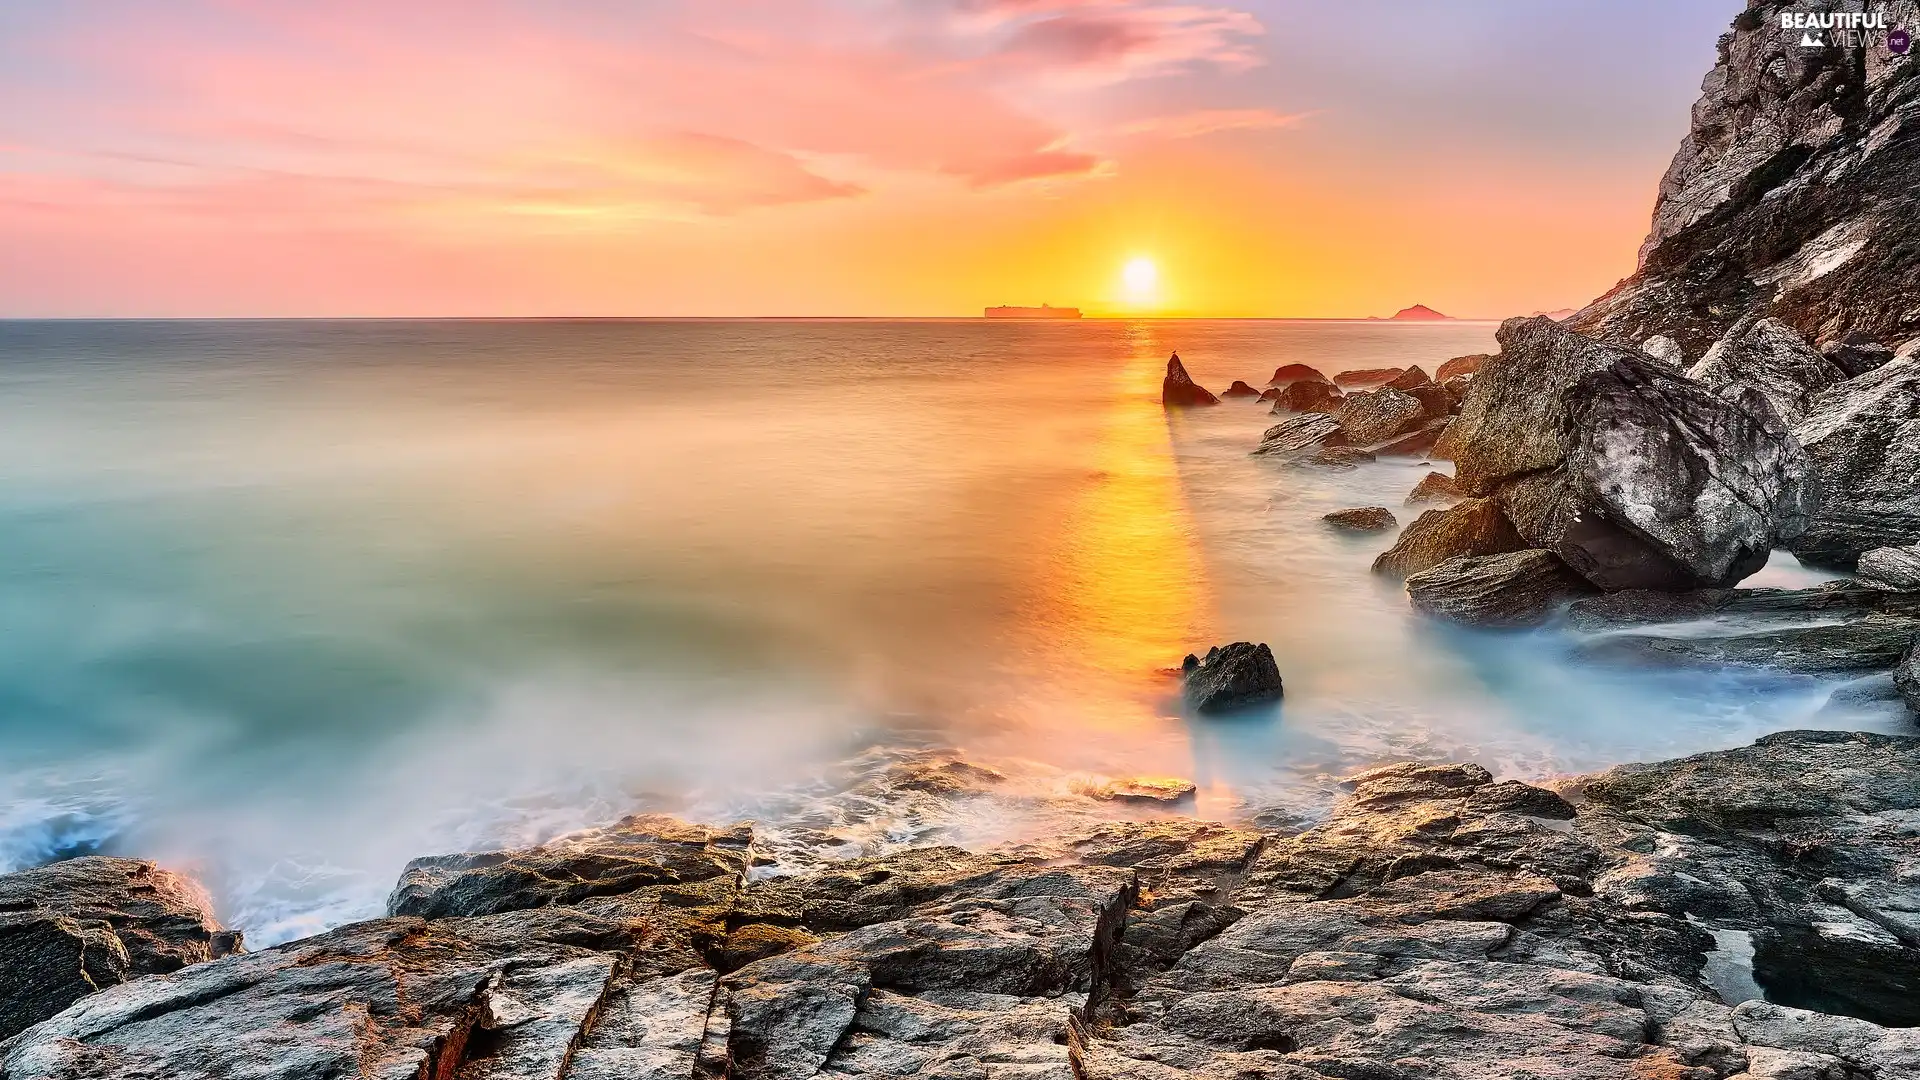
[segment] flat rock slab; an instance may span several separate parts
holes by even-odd
[[[1398,525],[1394,515],[1384,507],[1364,507],[1345,509],[1324,515],[1322,519],[1335,527],[1352,531],[1371,532],[1391,528]]]
[[[1451,622],[1490,628],[1523,628],[1544,624],[1566,602],[1596,590],[1549,551],[1535,549],[1491,556],[1455,558],[1408,577],[1406,585],[1412,606],[1425,614]]]
[[[1809,589],[1727,589],[1697,590],[1674,593],[1648,590],[1629,590],[1578,601],[1568,611],[1569,623],[1578,629],[1595,630],[1722,618],[1832,618],[1858,616],[1879,612],[1920,615],[1920,594],[1902,595],[1846,582],[1837,582]]]
[[[1577,645],[1577,655],[1588,661],[1666,667],[1680,666],[1761,668],[1801,674],[1831,674],[1889,670],[1899,662],[1920,630],[1920,619],[1899,615],[1875,614],[1842,624],[1766,630],[1713,636],[1667,636],[1650,633],[1617,633],[1589,639]]]

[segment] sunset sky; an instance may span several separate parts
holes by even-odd
[[[1630,271],[1658,181],[1738,0],[1489,0],[1309,3],[1116,0],[578,0],[571,2],[282,3],[0,0],[0,316],[233,315],[974,315],[986,304],[1077,304],[1092,310],[1259,316],[1378,316],[1419,301],[1454,315],[1492,317],[1581,304]]]

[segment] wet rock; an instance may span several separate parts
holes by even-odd
[[[1349,394],[1342,403],[1337,419],[1351,442],[1358,445],[1370,445],[1386,441],[1418,427],[1426,417],[1426,407],[1417,399],[1399,390],[1384,387],[1370,392],[1364,391]]]
[[[240,951],[240,933],[223,929],[213,916],[208,895],[193,881],[144,861],[90,855],[0,876],[0,1009],[0,1040],[50,1017],[94,991],[144,975],[165,973]]]
[[[1204,660],[1189,654],[1183,665],[1185,701],[1200,713],[1222,713],[1275,702],[1283,697],[1283,682],[1271,651],[1265,643],[1237,642],[1211,648]]]
[[[724,830],[692,825],[659,814],[625,818],[613,826],[572,834],[532,849],[455,854],[420,858],[409,863],[388,902],[388,914],[436,918],[483,915],[553,905],[574,904],[591,897],[631,892],[644,886],[675,885],[743,875],[752,833],[746,825]]]
[[[1412,365],[1403,370],[1400,374],[1386,384],[1388,388],[1408,392],[1416,388],[1436,385],[1434,381],[1423,369],[1416,365]]]
[[[1426,502],[1454,502],[1467,497],[1451,476],[1436,472],[1429,472],[1411,491],[1405,501],[1405,505],[1416,505]]]
[[[1377,558],[1373,565],[1373,572],[1403,577],[1422,571],[1459,557],[1493,555],[1522,550],[1528,547],[1495,502],[1488,499],[1469,499],[1449,508],[1427,511],[1406,528],[1392,547]]]
[[[1884,366],[1894,358],[1896,349],[1873,341],[1860,334],[1849,334],[1845,338],[1828,341],[1821,346],[1820,353],[1827,361],[1842,372],[1845,378],[1856,378]]]
[[[1568,569],[1553,553],[1537,549],[1496,555],[1452,559],[1408,577],[1407,589],[1413,608],[1429,615],[1457,623],[1494,628],[1516,628],[1540,625],[1569,600],[1594,591],[1591,585]]]
[[[1310,382],[1331,385],[1332,381],[1319,371],[1308,365],[1296,363],[1290,363],[1277,368],[1270,380],[1270,386],[1282,387],[1298,382]]]
[[[1228,389],[1223,393],[1222,397],[1241,398],[1258,398],[1262,392],[1239,380],[1234,380]]]
[[[1328,471],[1350,471],[1362,464],[1371,463],[1377,460],[1376,455],[1370,451],[1350,446],[1330,446],[1309,455],[1294,456],[1284,463],[1288,468]]]
[[[1803,420],[1812,396],[1843,381],[1848,377],[1828,361],[1791,328],[1775,319],[1751,316],[1734,324],[1687,373],[1689,377],[1722,394],[1734,387],[1752,387],[1766,397],[1778,416],[1791,426]]]
[[[1363,388],[1383,386],[1403,374],[1404,368],[1377,368],[1375,369],[1360,369],[1337,373],[1333,378],[1335,385],[1344,388]]]
[[[1416,431],[1379,447],[1377,453],[1384,456],[1415,458],[1430,458],[1438,441],[1442,438],[1449,424],[1446,418],[1429,421]]]
[[[1383,507],[1366,507],[1341,510],[1323,516],[1323,520],[1339,528],[1356,531],[1377,531],[1395,527],[1398,523],[1392,513]]]
[[[1436,451],[1452,455],[1460,484],[1475,496],[1496,499],[1528,546],[1549,549],[1599,587],[1675,589],[1730,585],[1760,568],[1780,539],[1800,534],[1812,509],[1807,462],[1795,440],[1774,418],[1760,416],[1705,389],[1636,350],[1592,341],[1542,317],[1510,320],[1498,331],[1504,350],[1475,375],[1475,388]]]
[[[1920,487],[1912,479],[1920,474],[1920,349],[1863,376],[1843,383],[1815,397],[1806,419],[1794,431],[1807,453],[1822,496],[1808,526],[1786,544],[1805,562],[1851,569],[1861,554],[1879,548],[1920,544]]]
[[[1655,335],[1642,342],[1640,348],[1647,355],[1676,368],[1685,367],[1685,360],[1682,348],[1673,338],[1662,335]]]
[[[1910,642],[1893,673],[1894,687],[1909,709],[1916,717],[1920,717],[1920,642]]]
[[[1670,593],[1647,590],[1624,591],[1578,601],[1568,609],[1569,622],[1577,629],[1600,630],[1672,622],[1735,618],[1807,622],[1814,618],[1852,617],[1877,612],[1920,614],[1920,598],[1874,589],[1851,582],[1834,582],[1807,589],[1717,589]]]
[[[1094,797],[1116,802],[1154,804],[1176,804],[1193,802],[1198,790],[1195,784],[1185,779],[1162,777],[1135,777],[1111,781],[1092,788],[1088,793]]]
[[[1469,376],[1477,372],[1483,363],[1491,358],[1489,354],[1471,354],[1453,358],[1441,364],[1436,373],[1437,380],[1444,383],[1458,376]]]
[[[1906,547],[1874,549],[1859,556],[1856,569],[1860,578],[1870,584],[1898,591],[1920,591],[1920,545],[1911,545]]]
[[[1168,362],[1162,390],[1162,402],[1164,406],[1181,407],[1198,406],[1218,404],[1220,399],[1194,382],[1175,352]]]
[[[1308,455],[1327,448],[1349,445],[1347,434],[1334,417],[1321,413],[1305,413],[1280,423],[1266,430],[1259,445],[1252,451],[1253,455],[1286,457]]]
[[[1576,654],[1590,661],[1664,667],[1682,666],[1767,668],[1806,675],[1891,670],[1920,628],[1920,618],[1880,613],[1839,625],[1804,626],[1703,636],[1685,631],[1670,635],[1649,632],[1613,634],[1579,643]]]
[[[1274,394],[1273,410],[1274,414],[1295,413],[1337,412],[1344,399],[1343,393],[1331,384],[1311,381],[1297,381],[1279,389]]]

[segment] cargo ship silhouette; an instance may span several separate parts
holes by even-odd
[[[1083,316],[1077,307],[1055,307],[1045,304],[1038,307],[1012,306],[999,306],[986,308],[984,314],[987,319],[1079,319]]]

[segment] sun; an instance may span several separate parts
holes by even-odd
[[[1127,261],[1122,269],[1122,279],[1128,301],[1137,306],[1151,305],[1157,300],[1159,276],[1155,262],[1147,256],[1136,256]]]

